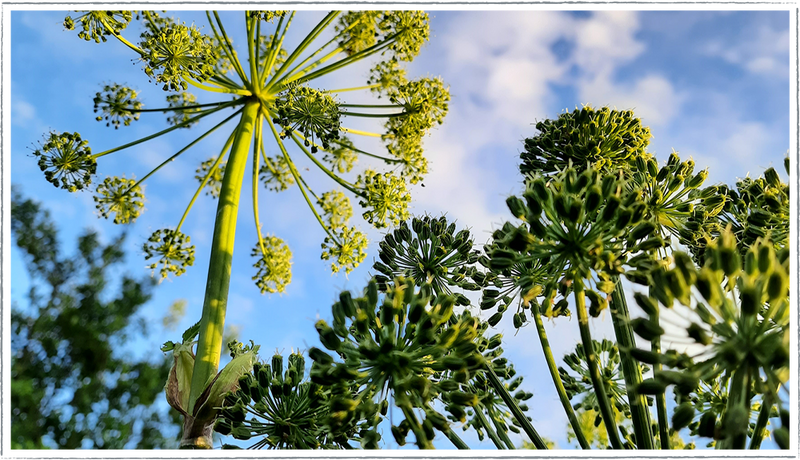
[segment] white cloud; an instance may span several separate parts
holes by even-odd
[[[701,51],[706,55],[719,58],[731,64],[737,65],[752,73],[782,78],[788,78],[790,74],[789,69],[789,47],[790,39],[789,30],[777,30],[770,28],[766,25],[762,25],[754,30],[749,30],[738,37],[724,41],[713,41],[707,44]]]
[[[18,98],[15,98],[12,102],[12,124],[20,126],[30,125],[36,118],[36,110],[34,106],[26,101]]]
[[[666,124],[678,115],[683,96],[677,92],[666,78],[656,75],[647,76],[631,84],[616,84],[608,74],[598,74],[594,79],[586,81],[579,85],[579,92],[581,100],[594,106],[607,106],[615,107],[621,110],[634,109],[636,116],[646,121],[647,125],[662,125]]]

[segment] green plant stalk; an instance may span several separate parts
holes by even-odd
[[[582,430],[581,427],[562,382],[543,323],[540,312],[537,305],[533,305],[531,309],[550,374],[557,391],[560,400],[568,418],[569,422],[582,449],[592,449]]]
[[[193,412],[195,402],[218,371],[222,345],[222,340],[231,270],[238,207],[243,179],[259,104],[251,101],[245,105],[229,157],[221,187],[214,229],[205,298],[201,318],[198,342],[190,392],[189,413]],[[197,445],[206,440],[184,439],[181,446],[189,447]]]
[[[524,414],[520,409],[516,402],[488,364],[485,369],[489,383],[503,400],[514,416],[520,424],[522,428],[529,437],[537,449],[546,451],[547,447],[544,441]]]
[[[733,373],[730,386],[728,399],[725,412],[726,414],[723,420],[723,428],[731,411],[735,406],[740,405],[746,409],[746,413],[750,413],[750,387],[751,383],[750,368],[746,361],[742,366],[736,369]],[[746,444],[747,436],[747,432],[733,436],[728,436],[721,444],[723,449],[744,449]]]
[[[508,436],[506,431],[500,425],[494,413],[490,407],[487,407],[487,412],[493,423],[500,438],[506,445],[508,449],[512,450],[516,450],[516,447],[513,443]]]
[[[605,424],[607,431],[609,441],[613,449],[623,449],[620,439],[613,410],[606,392],[604,384],[597,365],[597,357],[593,345],[585,302],[584,288],[581,280],[575,280],[574,285],[574,294],[579,324],[579,328],[588,368],[599,406],[602,418]]]
[[[468,450],[471,448],[451,429],[444,431],[443,433],[451,442],[457,449],[462,450]]]
[[[487,434],[499,451],[505,449],[503,442],[489,424],[481,409],[475,406],[473,409],[478,422],[485,430]]]
[[[753,433],[749,447],[752,450],[759,449],[763,440],[767,423],[769,419],[769,415],[774,404],[771,395],[768,393],[763,396],[762,403]]]
[[[428,440],[414,412],[408,404],[403,404],[401,408],[404,415],[417,439],[418,447],[421,449],[433,449],[433,447],[430,440]]]
[[[671,446],[669,432],[669,422],[667,416],[666,397],[664,391],[655,395],[655,399],[657,414],[661,450],[670,450]],[[651,351],[658,354],[661,354],[661,342],[660,337],[656,337],[651,342]],[[651,321],[658,323],[659,319],[659,314],[657,310],[651,317]],[[662,367],[661,363],[657,363],[653,365],[653,372],[661,371]]]
[[[621,361],[628,399],[631,410],[631,417],[636,441],[637,449],[655,449],[652,427],[651,416],[647,403],[646,397],[637,393],[635,389],[643,380],[640,364],[629,353],[621,353]],[[611,299],[610,306],[612,320],[618,347],[622,349],[630,349],[636,346],[634,334],[630,324],[630,316],[621,281],[617,276]]]

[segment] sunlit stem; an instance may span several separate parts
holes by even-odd
[[[499,379],[491,367],[491,364],[487,364],[485,371],[488,381],[497,394],[499,395],[521,426],[523,430],[529,437],[536,448],[540,450],[546,450],[547,446],[544,441],[519,407],[513,397],[509,393],[507,389]]]
[[[235,70],[241,79],[245,86],[249,86],[249,82],[243,69],[233,48],[231,41],[227,35],[221,20],[217,12],[213,10],[214,17],[219,28],[219,31],[222,36],[221,41],[223,45],[223,48],[228,56]],[[214,29],[214,24],[208,12],[206,12],[211,26],[216,35],[216,29]]]
[[[317,166],[337,183],[353,193],[360,196],[363,193],[354,186],[341,178],[330,170],[317,160],[303,144],[297,136],[293,132],[292,138],[301,149]]]
[[[376,88],[380,88],[382,86],[379,82],[375,84],[355,87],[345,88],[321,91],[324,93],[336,93],[356,91],[363,90],[367,90]]]
[[[669,423],[667,414],[666,399],[665,392],[663,391],[655,395],[655,401],[659,431],[660,448],[663,450],[671,450],[671,445],[669,431]],[[661,353],[661,337],[654,337],[651,341],[651,351],[657,354]],[[650,320],[658,324],[660,315],[658,309],[650,316]],[[658,372],[662,370],[662,364],[658,362],[653,365],[653,371]],[[652,287],[649,294],[652,296]]]
[[[266,254],[259,218],[258,196],[259,174],[259,156],[257,151],[253,154],[252,177],[252,196],[254,217],[254,221],[258,238],[258,242],[262,255]],[[261,149],[262,145],[262,127],[261,116],[259,112],[256,122],[255,129],[255,149]]]
[[[744,407],[746,415],[750,413],[750,405],[751,372],[749,364],[746,361],[733,371],[729,388],[728,400],[726,405],[725,416],[722,421],[723,426],[725,426],[729,415],[733,412],[733,408],[737,406]],[[723,449],[744,449],[747,438],[747,429],[745,432],[734,435],[728,434],[726,438],[720,442]]]
[[[771,410],[774,405],[773,397],[769,391],[763,397],[761,406],[749,447],[750,450],[760,449],[765,433],[766,426],[768,422]]]
[[[110,31],[112,35],[116,38],[121,42],[136,52],[140,55],[144,55],[146,53],[142,49],[137,46],[133,44],[117,33],[111,27],[107,27],[106,30]]]
[[[230,102],[214,102],[216,103],[211,103],[192,105],[181,106],[160,108],[156,109],[137,109],[131,108],[125,109],[128,111],[137,113],[158,112],[182,111],[191,110],[209,107],[216,107],[224,104],[228,104]]]
[[[579,328],[587,364],[593,387],[596,395],[602,418],[607,430],[609,441],[613,449],[622,449],[622,444],[620,440],[616,423],[615,416],[605,389],[605,386],[599,371],[597,357],[594,347],[589,326],[588,317],[585,301],[584,285],[580,279],[573,282],[573,290],[578,316]]]
[[[92,155],[92,158],[96,159],[109,154],[129,148],[160,136],[193,123],[203,118],[224,108],[236,105],[240,105],[243,101],[241,99],[222,104],[215,108],[202,113],[194,117],[188,119],[176,125],[151,135],[121,146]]]
[[[500,424],[497,417],[494,412],[493,407],[487,407],[487,412],[490,419],[494,425],[497,433],[499,437],[504,443],[506,445],[507,449],[514,450],[517,448],[510,439],[507,434],[506,430]]]
[[[248,17],[248,13],[244,12],[246,23],[248,50],[248,54],[251,79],[253,83],[253,91],[258,92],[258,83],[260,80],[257,67],[258,61],[257,48],[258,50],[258,35],[254,35],[254,26],[256,22],[260,25],[261,19],[254,17]]]
[[[548,367],[552,379],[555,386],[561,403],[575,434],[577,440],[582,449],[590,449],[591,447],[584,434],[579,421],[575,414],[565,389],[555,360],[549,342],[538,305],[534,303],[531,307],[532,314]]]
[[[383,136],[381,134],[363,131],[350,128],[340,127],[341,131],[353,134],[365,136],[370,137],[375,137],[379,138]]]
[[[208,278],[200,325],[198,342],[190,394],[189,413],[193,411],[195,402],[216,374],[219,366],[231,270],[238,208],[245,168],[259,107],[258,102],[248,102],[244,108],[230,152],[221,187],[211,248]]]
[[[622,353],[620,357],[625,384],[631,411],[631,416],[637,447],[641,449],[654,449],[651,417],[645,395],[639,395],[635,388],[643,381],[641,368],[637,360],[627,353]],[[610,308],[613,325],[619,349],[628,349],[636,347],[635,337],[630,322],[629,312],[621,281],[617,276],[615,287],[611,297]]]
[[[326,55],[297,72],[297,69],[310,60],[310,57],[287,73],[287,77],[280,83],[285,83],[293,81],[301,77],[329,60],[343,51],[343,48],[337,48]]]
[[[339,245],[338,239],[334,236],[317,212],[314,206],[303,187],[304,182],[301,178],[294,165],[273,123],[271,119],[267,119],[273,134],[290,169],[290,171],[296,182],[304,198],[315,217],[328,235]]]
[[[406,107],[404,105],[396,104],[339,104],[339,107],[352,108],[366,108],[387,109],[402,109]]]
[[[216,169],[221,163],[232,143],[235,136],[236,131],[233,131],[229,137],[219,155],[201,182],[198,188],[190,201],[179,222],[176,228],[176,232],[179,231],[190,211],[194,203],[210,179]]]
[[[430,441],[425,434],[424,431],[420,425],[415,413],[414,413],[409,404],[403,404],[401,408],[404,414],[405,418],[409,424],[413,433],[414,433],[417,440],[417,446],[421,449],[432,449],[433,447]]]
[[[376,114],[364,113],[344,111],[340,115],[346,116],[350,116],[366,118],[391,118],[395,117],[408,115],[408,112],[400,112],[384,114]]]
[[[191,79],[187,78],[186,81],[191,85],[199,89],[212,92],[224,93],[235,94],[245,96],[249,96],[253,94],[247,89],[237,89],[214,86],[209,86],[195,81]]]
[[[176,159],[180,155],[188,150],[203,139],[212,133],[217,129],[229,121],[240,113],[241,109],[236,112],[195,139],[183,148],[165,160],[157,166],[133,185],[127,189],[123,195],[126,195],[163,167]]]
[[[327,27],[340,12],[338,11],[331,11],[320,21],[310,33],[306,36],[278,70],[276,71],[267,87],[267,91],[272,91],[276,84],[281,82],[281,76],[299,56]]]
[[[451,429],[447,429],[447,430],[443,432],[444,434],[458,450],[469,450],[469,446]]]
[[[290,14],[285,27],[279,35],[284,18],[283,15],[279,20],[270,48],[270,53],[265,63],[264,70],[261,76],[260,85],[263,88],[267,79],[273,68],[282,45],[287,31],[290,26],[295,13],[293,10]]]
[[[482,411],[479,407],[474,407],[473,410],[476,418],[478,422],[485,430],[487,435],[499,450],[505,449],[505,446],[502,441],[497,434],[490,425]]]

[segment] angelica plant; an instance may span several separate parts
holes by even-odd
[[[121,84],[105,84],[93,100],[97,120],[117,129],[131,125],[144,114],[166,113],[168,127],[146,137],[95,153],[78,133],[49,133],[33,153],[49,182],[70,192],[93,189],[99,214],[118,223],[132,222],[143,212],[145,181],[164,166],[192,149],[212,133],[226,126],[231,132],[214,157],[198,159],[197,190],[175,226],[155,230],[143,247],[150,268],[162,278],[180,275],[194,263],[195,249],[190,236],[180,231],[202,190],[218,200],[205,297],[191,373],[191,385],[181,387],[180,410],[187,418],[182,447],[210,447],[210,428],[217,413],[216,405],[198,413],[199,404],[218,395],[207,395],[216,379],[230,379],[225,371],[218,374],[239,202],[248,168],[252,179],[253,219],[258,237],[252,252],[255,259],[253,280],[262,292],[282,292],[291,279],[291,250],[278,236],[261,233],[260,185],[277,192],[296,186],[325,235],[321,258],[331,261],[333,271],[349,272],[366,258],[366,234],[348,222],[353,212],[347,194],[357,198],[364,218],[378,229],[408,217],[409,184],[418,182],[428,170],[420,143],[428,130],[441,123],[448,109],[449,91],[440,78],[408,79],[403,68],[429,39],[428,14],[418,11],[328,12],[294,49],[286,49],[287,35],[298,13],[286,11],[244,11],[236,26],[243,28],[246,40],[236,48],[219,13],[209,10],[205,27],[185,23],[151,11],[83,11],[65,18],[64,28],[78,31],[79,38],[100,43],[116,41],[128,49],[148,79],[166,91],[166,107],[147,109],[136,91]],[[163,152],[163,162],[141,178],[109,177],[95,186],[98,160],[180,129],[199,127],[210,119],[217,119],[195,139],[176,153]],[[317,80],[366,59],[374,64],[366,82],[341,88],[319,88]],[[336,190],[316,193],[301,172],[300,161],[307,161],[329,178]],[[349,127],[352,117],[384,119],[383,132],[369,132]],[[385,99],[372,104],[347,104],[346,97],[359,90]],[[385,143],[385,153],[358,146],[357,137],[378,137]],[[197,91],[216,97],[216,102],[198,104]],[[372,165],[359,171],[352,171],[360,158],[368,158]],[[130,37],[133,20],[142,23],[138,39]],[[381,162],[387,170],[374,169]]]

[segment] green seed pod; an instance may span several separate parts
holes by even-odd
[[[611,196],[616,193],[617,186],[617,182],[615,177],[611,175],[604,176],[601,184],[601,188],[602,196],[607,199]]]
[[[767,283],[767,291],[768,297],[771,303],[784,298],[788,297],[788,285],[787,280],[783,273],[774,270],[769,276]]]
[[[320,349],[315,347],[311,347],[308,351],[309,357],[314,361],[320,364],[325,365],[333,363],[333,358],[329,355]]]
[[[520,219],[524,219],[527,213],[526,209],[525,204],[522,200],[515,196],[511,196],[507,198],[506,203],[513,216]]]
[[[404,446],[406,443],[406,437],[409,431],[405,431],[400,430],[397,426],[392,426],[391,429],[392,434],[395,440],[399,446]]]
[[[637,348],[632,348],[627,351],[633,358],[643,363],[651,365],[659,364],[661,361],[660,354],[653,352],[649,350],[645,350]]]
[[[728,247],[722,246],[717,252],[719,259],[720,267],[727,276],[731,276],[739,270],[740,266],[740,256],[734,247]]]
[[[654,379],[646,379],[636,386],[636,393],[644,395],[656,395],[660,394],[664,392],[666,388],[666,384],[661,382]]]
[[[523,324],[523,320],[520,314],[521,313],[515,313],[513,316],[513,324],[516,329],[522,328]]]
[[[534,193],[528,188],[523,195],[526,201],[529,213],[528,216],[532,216],[536,217],[540,216],[543,210],[541,202],[537,199]]]
[[[631,323],[632,328],[635,333],[647,341],[651,341],[663,335],[665,331],[656,323],[648,319],[642,318],[635,318]]]
[[[631,221],[633,216],[631,210],[623,208],[617,214],[617,218],[614,224],[616,230],[620,231],[624,229]]]
[[[773,249],[769,246],[763,243],[758,249],[758,268],[760,272],[764,273],[768,273],[771,269],[775,258]]]
[[[586,213],[590,214],[596,211],[599,207],[602,201],[603,196],[602,191],[599,187],[595,185],[589,189],[589,192],[587,193],[584,205]]]
[[[711,345],[712,341],[711,337],[707,334],[704,328],[698,324],[693,321],[687,329],[687,333],[689,337],[693,339],[698,343],[704,345]]]
[[[675,410],[672,417],[672,426],[675,431],[678,431],[688,426],[692,421],[694,417],[695,413],[695,409],[692,403],[686,402],[687,403],[680,404]]]
[[[776,443],[780,448],[785,450],[790,448],[790,441],[791,437],[787,426],[783,426],[773,431],[773,436]]]
[[[473,407],[479,403],[477,395],[469,393],[459,391],[455,391],[448,394],[451,402],[456,405],[464,406]]]
[[[344,313],[347,317],[352,318],[354,317],[356,309],[355,304],[349,291],[343,291],[340,295],[339,299]]]
[[[715,307],[720,306],[722,300],[719,293],[719,284],[715,284],[713,271],[708,267],[704,267],[698,274],[698,275],[695,285],[700,293],[710,306]]]
[[[658,304],[650,297],[644,294],[639,292],[634,292],[634,299],[638,305],[642,308],[646,314],[650,316],[654,315],[658,313]]]
[[[437,412],[433,410],[426,410],[426,420],[429,420],[434,429],[444,432],[449,430],[449,424],[444,416]]]
[[[534,197],[540,203],[547,203],[550,198],[550,194],[546,186],[545,181],[542,177],[538,177],[531,182],[530,187]]]
[[[701,416],[697,431],[699,436],[713,438],[715,435],[716,425],[717,419],[714,413],[709,411],[705,413]]]
[[[502,313],[498,312],[498,313],[493,314],[487,321],[489,325],[493,327],[497,325],[500,321],[502,318]]]
[[[740,299],[742,315],[746,317],[752,317],[759,311],[762,305],[761,298],[761,291],[754,285],[747,283],[740,288]]]
[[[315,324],[315,328],[319,334],[320,340],[324,346],[328,349],[332,351],[338,351],[341,345],[341,340],[337,336],[333,330],[324,320],[318,320]]]

